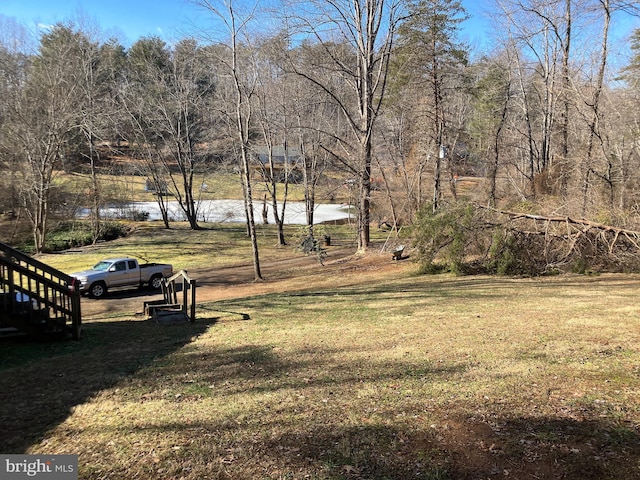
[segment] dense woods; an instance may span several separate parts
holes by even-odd
[[[0,207],[12,222],[29,221],[36,252],[42,250],[53,222],[72,218],[77,207],[88,207],[94,239],[99,237],[104,224],[100,210],[114,195],[105,191],[104,174],[128,173],[143,176],[156,192],[167,229],[172,221],[165,208],[169,200],[177,201],[192,229],[199,229],[198,211],[205,175],[236,171],[249,213],[253,201],[264,201],[252,188],[259,181],[267,201],[281,211],[286,205],[289,183],[301,181],[308,208],[309,234],[313,239],[313,207],[319,182],[349,189],[356,214],[357,249],[369,247],[371,225],[384,223],[397,228],[455,208],[456,202],[473,201],[488,207],[530,214],[579,218],[631,231],[639,229],[640,135],[640,30],[627,38],[612,37],[618,22],[639,13],[636,4],[619,0],[494,0],[492,39],[481,50],[466,43],[460,30],[469,15],[456,0],[344,0],[333,2],[300,1],[275,13],[279,19],[277,32],[268,30],[270,12],[245,12],[230,3],[201,0],[193,3],[220,28],[170,44],[157,37],[140,38],[128,47],[71,21],[41,33],[33,50],[22,27],[7,21],[0,49],[0,186],[4,191]],[[90,180],[81,190],[59,179],[61,173],[81,175]],[[255,246],[256,278],[260,278],[259,257]],[[248,235],[255,221],[249,214]]]

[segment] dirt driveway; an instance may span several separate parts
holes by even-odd
[[[197,303],[282,291],[289,291],[327,284],[332,285],[347,281],[356,274],[360,279],[364,273],[380,272],[384,270],[404,268],[409,262],[393,262],[390,254],[381,254],[375,249],[365,255],[355,255],[353,246],[338,246],[329,248],[323,266],[319,263],[315,257],[299,254],[286,259],[271,262],[265,261],[261,263],[261,270],[264,280],[256,283],[253,264],[240,264],[223,268],[201,268],[189,270],[188,274],[197,281]],[[144,301],[162,299],[161,295],[145,289],[135,291],[111,292],[104,298],[98,300],[82,297],[83,321],[99,320],[111,315],[142,314]]]

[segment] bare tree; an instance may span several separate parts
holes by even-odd
[[[563,11],[563,7],[570,5],[563,0],[544,2],[537,0],[498,0],[506,22],[506,31],[517,48],[525,53],[517,57],[520,63],[521,99],[525,102],[526,118],[529,123],[527,130],[531,136],[528,143],[536,166],[534,170],[538,173],[547,172],[553,166],[553,134],[558,131],[557,124],[558,109],[562,80],[566,80],[566,74],[562,77],[560,62],[568,62],[569,45],[562,43],[571,25],[565,23],[570,12]],[[566,161],[558,159],[555,177],[560,183],[559,190],[565,188],[566,180]],[[566,160],[568,143],[564,142],[561,157]],[[564,138],[566,130],[563,130],[562,137]]]
[[[587,213],[587,205],[594,178],[608,186],[610,204],[612,201],[613,176],[611,163],[603,159],[602,168],[596,168],[596,148],[599,144],[603,158],[609,155],[604,152],[606,141],[603,105],[609,59],[609,39],[613,12],[620,10],[633,14],[639,8],[631,2],[607,0],[585,0],[580,2],[569,0],[496,0],[506,25],[504,31],[512,45],[518,65],[519,95],[513,99],[521,104],[522,113],[521,132],[528,138],[522,144],[522,152],[528,152],[529,160],[527,175],[531,182],[533,194],[556,193],[563,202],[561,209],[578,209],[583,215]],[[592,42],[597,26],[601,27],[600,42]],[[571,195],[573,187],[579,194]]]
[[[332,157],[330,153],[336,143],[335,138],[330,132],[340,131],[341,114],[337,109],[335,103],[330,101],[323,91],[300,76],[294,74],[286,76],[287,86],[286,90],[290,105],[291,127],[294,132],[292,144],[296,146],[300,156],[298,165],[302,173],[302,181],[304,194],[307,231],[309,237],[314,238],[314,214],[316,203],[317,187],[326,169],[330,165]],[[333,193],[329,192],[326,200],[332,201]]]
[[[640,7],[632,5],[625,1],[607,0],[595,0],[592,5],[587,6],[590,14],[599,21],[601,26],[600,47],[595,64],[595,74],[590,84],[576,89],[582,101],[581,105],[585,110],[584,115],[588,130],[584,158],[582,166],[581,192],[582,196],[582,214],[586,215],[589,209],[590,195],[594,178],[604,184],[608,193],[606,197],[610,207],[614,207],[615,187],[618,182],[614,178],[614,173],[615,168],[611,161],[617,156],[616,150],[623,151],[606,140],[614,135],[609,129],[606,120],[606,115],[603,111],[603,99],[607,92],[606,78],[610,56],[609,50],[611,26],[614,14],[619,11],[623,11],[628,14],[640,14]],[[595,165],[596,146],[603,159],[603,166],[599,168]]]
[[[500,166],[503,147],[503,131],[507,125],[512,93],[511,63],[507,51],[505,54],[494,59],[488,60],[485,65],[480,65],[482,72],[475,84],[474,89],[473,117],[470,124],[471,134],[480,155],[490,158],[487,171],[489,205],[495,206],[498,200],[497,189],[497,179]]]
[[[289,185],[293,170],[299,157],[296,147],[292,147],[294,130],[291,124],[293,118],[287,74],[283,69],[281,60],[286,54],[289,42],[283,35],[264,40],[256,49],[256,74],[257,85],[255,98],[257,106],[257,121],[264,143],[266,155],[259,156],[258,163],[262,171],[265,187],[269,194],[273,216],[278,232],[278,244],[282,246],[286,245],[284,230],[284,220],[287,204]],[[283,187],[280,195],[279,186]]]
[[[611,5],[609,0],[600,0],[602,19],[603,17],[600,59],[595,80],[593,87],[593,92],[589,99],[585,99],[585,103],[590,107],[591,113],[589,123],[589,132],[583,169],[582,192],[582,214],[586,215],[591,178],[595,172],[593,166],[593,158],[594,142],[597,137],[602,142],[602,133],[600,129],[601,118],[600,117],[600,100],[602,95],[608,58],[609,31],[611,20]]]
[[[138,146],[145,150],[149,144],[155,147],[157,153],[148,159],[161,161],[162,171],[170,184],[170,192],[177,201],[192,229],[198,230],[198,201],[195,177],[202,162],[204,152],[200,146],[205,140],[209,126],[206,112],[215,88],[215,78],[205,60],[205,51],[192,39],[183,39],[170,49],[158,38],[140,39],[130,50],[131,64],[135,77],[126,96],[135,129],[145,129],[141,136],[146,143]],[[153,172],[158,172],[158,167],[154,166]]]
[[[613,115],[612,128],[619,133],[621,138],[614,152],[619,164],[620,174],[623,180],[620,186],[619,208],[636,212],[640,211],[640,113],[636,107],[640,102],[640,28],[634,31],[630,38],[630,45],[631,57],[628,64],[622,69],[618,79],[624,82],[624,89],[620,89],[621,94],[612,99],[613,107]]]
[[[242,37],[248,40],[250,22],[254,19],[253,11],[242,17],[232,0],[222,0],[218,2],[207,0],[193,0],[193,2],[209,12],[215,20],[222,21],[228,35],[228,44],[223,45],[222,54],[218,55],[217,60],[225,71],[223,72],[231,81],[234,100],[232,104],[232,109],[227,112],[233,126],[240,158],[247,224],[247,229],[251,240],[255,280],[263,280],[260,265],[259,252],[254,215],[251,178],[250,154],[251,127],[253,116],[253,111],[251,101],[255,93],[256,85],[255,73],[252,69],[254,62],[243,62],[242,54],[248,51],[247,45],[242,44]]]
[[[371,176],[374,128],[385,95],[387,75],[394,40],[403,10],[403,3],[396,0],[340,0],[329,2],[311,1],[297,3],[294,8],[305,13],[291,18],[297,30],[307,35],[308,42],[301,45],[302,49],[312,48],[322,53],[322,62],[310,68],[299,68],[299,63],[292,62],[293,70],[325,93],[338,107],[349,126],[350,137],[346,137],[340,132],[335,133],[338,149],[332,149],[331,154],[340,160],[355,176],[357,192],[357,247],[360,252],[365,251],[370,241]],[[333,88],[337,76],[350,87],[348,92],[340,91]]]
[[[124,51],[122,47],[115,44],[101,45],[97,42],[84,37],[77,37],[78,65],[73,73],[78,89],[78,99],[80,107],[78,111],[78,129],[81,133],[79,140],[83,143],[78,150],[89,166],[91,185],[88,197],[92,235],[94,243],[100,238],[102,231],[101,209],[103,208],[102,188],[99,175],[100,151],[97,147],[99,143],[109,137],[114,130],[113,125],[119,120],[116,116],[118,109],[113,93],[117,75],[114,70],[123,65]]]
[[[39,253],[45,245],[51,211],[54,205],[56,186],[54,180],[55,174],[63,165],[68,149],[70,137],[77,130],[78,120],[78,87],[73,73],[78,67],[79,52],[76,37],[83,35],[61,25],[57,25],[48,33],[42,36],[38,53],[32,60],[24,86],[20,91],[16,91],[10,121],[5,132],[19,160],[17,175],[19,193],[24,210],[31,223],[35,249]]]

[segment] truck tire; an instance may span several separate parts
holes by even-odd
[[[158,290],[161,288],[163,279],[162,275],[156,274],[151,277],[149,281],[149,288],[156,290]]]
[[[89,296],[96,299],[101,298],[105,296],[107,292],[107,287],[105,283],[101,281],[100,281],[91,285],[89,289]]]

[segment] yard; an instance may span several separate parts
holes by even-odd
[[[636,302],[640,294],[640,277],[627,275],[561,276],[531,279],[498,277],[415,276],[411,259],[393,262],[390,254],[346,255],[339,245],[329,248],[325,266],[298,258],[301,254],[265,247],[266,282],[256,283],[242,275],[247,263],[234,257],[208,270],[195,264],[188,271],[203,284],[198,294],[198,320],[193,324],[159,326],[136,314],[142,300],[82,301],[87,317],[81,342],[34,343],[16,339],[1,339],[0,360],[0,451],[4,453],[78,453],[81,479],[464,479],[504,478],[527,479],[640,479],[640,312]],[[129,241],[145,244],[146,235]],[[202,243],[208,232],[197,232]]]

